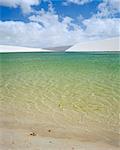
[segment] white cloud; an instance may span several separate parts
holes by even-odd
[[[62,4],[67,5],[71,3],[79,5],[84,5],[84,4],[92,2],[94,0],[67,0]]]
[[[37,15],[30,16],[30,23],[25,23],[17,21],[12,21],[0,22],[0,44],[20,45],[20,46],[41,47],[50,47],[64,45],[69,45],[74,44],[81,41],[91,39],[95,39],[109,37],[118,35],[119,22],[120,20],[116,18],[112,19],[113,18],[105,19],[97,18],[93,17],[89,19],[83,20],[82,24],[83,23],[85,27],[85,29],[83,29],[79,26],[74,23],[73,24],[73,19],[69,17],[60,18],[53,10],[49,11],[42,10],[37,13]]]
[[[22,9],[23,13],[28,13],[32,11],[32,6],[37,5],[40,3],[40,0],[0,0],[0,5],[3,6],[16,8],[19,7]]]
[[[73,44],[79,40],[79,41],[83,38],[82,33],[83,35],[83,31],[79,26],[72,23],[72,18],[68,17],[63,18],[62,17],[60,22],[59,17],[55,12],[51,11],[46,11],[42,10],[36,15],[34,15],[29,18],[30,19],[30,23],[26,23],[15,21],[17,22],[13,21],[0,22],[0,33],[1,35],[0,40],[0,44],[20,45],[21,46],[41,47],[50,47],[62,45],[66,45]]]
[[[81,30],[69,31],[68,30],[66,27],[67,26],[66,23],[62,23],[60,24],[58,23],[59,26],[54,25],[53,27],[48,28],[43,28],[40,24],[32,22],[31,23],[27,23],[10,21],[5,21],[7,22],[0,22],[0,35],[1,33],[0,40],[0,44],[11,45],[29,46],[32,47],[50,47],[64,45],[70,45],[75,43],[73,42],[77,42],[78,38],[80,40],[82,32]],[[54,28],[55,26],[57,27],[55,28]],[[4,30],[5,29],[7,30]]]
[[[120,34],[119,26],[120,24],[120,19],[118,18],[98,18],[92,17],[92,18],[84,20],[83,23],[85,26],[86,27],[85,31],[86,37],[91,37],[96,39],[99,38],[99,39],[102,38],[110,37],[119,36]]]
[[[101,2],[98,6],[98,11],[97,16],[102,17],[113,17],[116,13],[120,13],[120,0],[103,0],[103,2]]]
[[[99,39],[103,38],[116,36],[120,35],[119,26],[120,22],[120,18],[105,17],[101,17],[97,14],[88,19],[86,19],[79,17],[77,18],[80,20],[80,24],[83,24],[84,28],[83,28],[79,25],[75,24],[73,19],[67,16],[66,17],[62,17],[57,14],[54,10],[51,3],[50,3],[48,12],[43,9],[39,11],[35,12],[36,13],[28,18],[30,22],[29,23],[25,23],[20,21],[6,21],[4,22],[0,21],[0,44],[13,45],[23,46],[36,47],[51,47],[65,45],[69,45],[74,44],[81,41],[92,39]]]

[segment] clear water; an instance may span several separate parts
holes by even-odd
[[[20,124],[24,124],[25,120],[32,121],[36,120],[38,124],[47,120],[50,123],[59,126],[63,126],[65,127],[70,126],[74,128],[80,128],[86,131],[96,132],[102,135],[106,132],[106,138],[110,138],[113,136],[112,140],[117,141],[117,136],[119,128],[119,110],[120,90],[119,92],[120,84],[120,53],[112,53],[107,53],[16,53],[0,54],[0,114],[2,118],[12,118],[16,121],[22,120],[24,117],[24,122]]]

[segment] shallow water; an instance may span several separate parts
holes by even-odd
[[[12,117],[17,121],[24,118],[30,121],[35,120],[39,123],[44,122],[47,120],[48,122],[57,126],[65,127],[70,126],[74,128],[78,128],[80,127],[83,131],[97,133],[106,139],[110,139],[114,143],[118,143],[119,121],[119,110],[120,90],[119,92],[120,84],[120,53],[107,52],[109,53],[18,53],[0,54],[0,113],[2,117]]]

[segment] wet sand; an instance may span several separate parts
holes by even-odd
[[[36,131],[31,130],[11,129],[0,128],[0,149],[5,150],[26,150],[102,150],[119,150],[119,147],[116,147],[112,145],[106,143],[100,142],[99,142],[81,141],[77,139],[67,138],[55,138],[51,136],[42,136],[38,135]],[[32,132],[35,132],[36,134],[35,136],[31,135]],[[41,134],[43,134],[42,132]]]
[[[9,129],[4,128],[0,128],[0,146],[1,150],[38,150],[118,150],[119,148],[112,145],[106,144],[108,143],[98,142],[80,141],[79,139],[69,138],[55,138],[51,136],[48,133],[48,136],[42,136],[38,135],[36,131],[31,130]],[[34,132],[37,134],[35,136],[30,134]]]
[[[102,137],[100,131],[93,132],[82,130],[84,128],[82,125],[77,127],[78,126],[67,126],[65,123],[65,126],[59,126],[49,122],[45,116],[44,121],[46,122],[42,123],[38,122],[33,119],[34,120],[25,119],[24,116],[22,121],[19,117],[16,121],[16,119],[9,116],[7,117],[1,117],[0,120],[0,149],[3,150],[54,150],[117,150],[119,149],[118,145],[119,135],[115,134],[110,134],[106,133]],[[110,136],[112,136],[110,141],[109,135]],[[107,137],[108,135],[108,139],[103,137]]]

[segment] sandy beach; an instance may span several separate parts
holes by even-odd
[[[15,105],[11,108],[14,109],[10,111],[10,106],[6,107],[6,110],[2,110],[0,114],[0,148],[3,150],[58,150],[118,150],[119,148],[119,135],[117,132],[118,131],[116,128],[116,132],[110,130],[112,129],[101,128],[101,124],[93,122],[86,120],[83,124],[82,122],[78,122],[75,120],[79,117],[77,112],[73,111],[65,110],[59,110],[59,107],[54,109],[54,111],[53,111],[49,109],[48,110],[44,108],[45,112],[42,111],[42,108],[37,117],[37,113],[34,117],[34,111],[32,112],[28,112],[21,114],[23,113],[16,110]]]
[[[3,150],[22,150],[20,149],[27,150],[119,150],[119,148],[117,147],[112,146],[108,144],[100,142],[92,142],[94,143],[87,141],[89,142],[83,142],[79,140],[70,139],[64,138],[59,138],[49,137],[51,136],[43,137],[38,135],[36,136],[32,136],[28,134],[32,131],[27,130],[11,129],[7,129],[1,128],[2,132],[0,134],[0,148]]]
[[[41,124],[39,122],[37,126],[37,122],[32,124],[29,122],[33,122],[29,120],[28,121],[24,122],[23,120],[24,124],[20,123],[21,122],[17,123],[9,118],[7,119],[4,118],[4,121],[0,119],[0,149],[3,150],[52,150],[117,150],[120,148],[116,145],[113,145],[116,143],[110,143],[103,140],[99,139],[99,136],[95,136],[88,132],[88,134],[86,131],[86,136],[84,132],[82,134],[82,129],[80,132],[80,126],[78,129],[73,127],[65,126],[67,127],[54,126],[47,123],[48,122]]]

